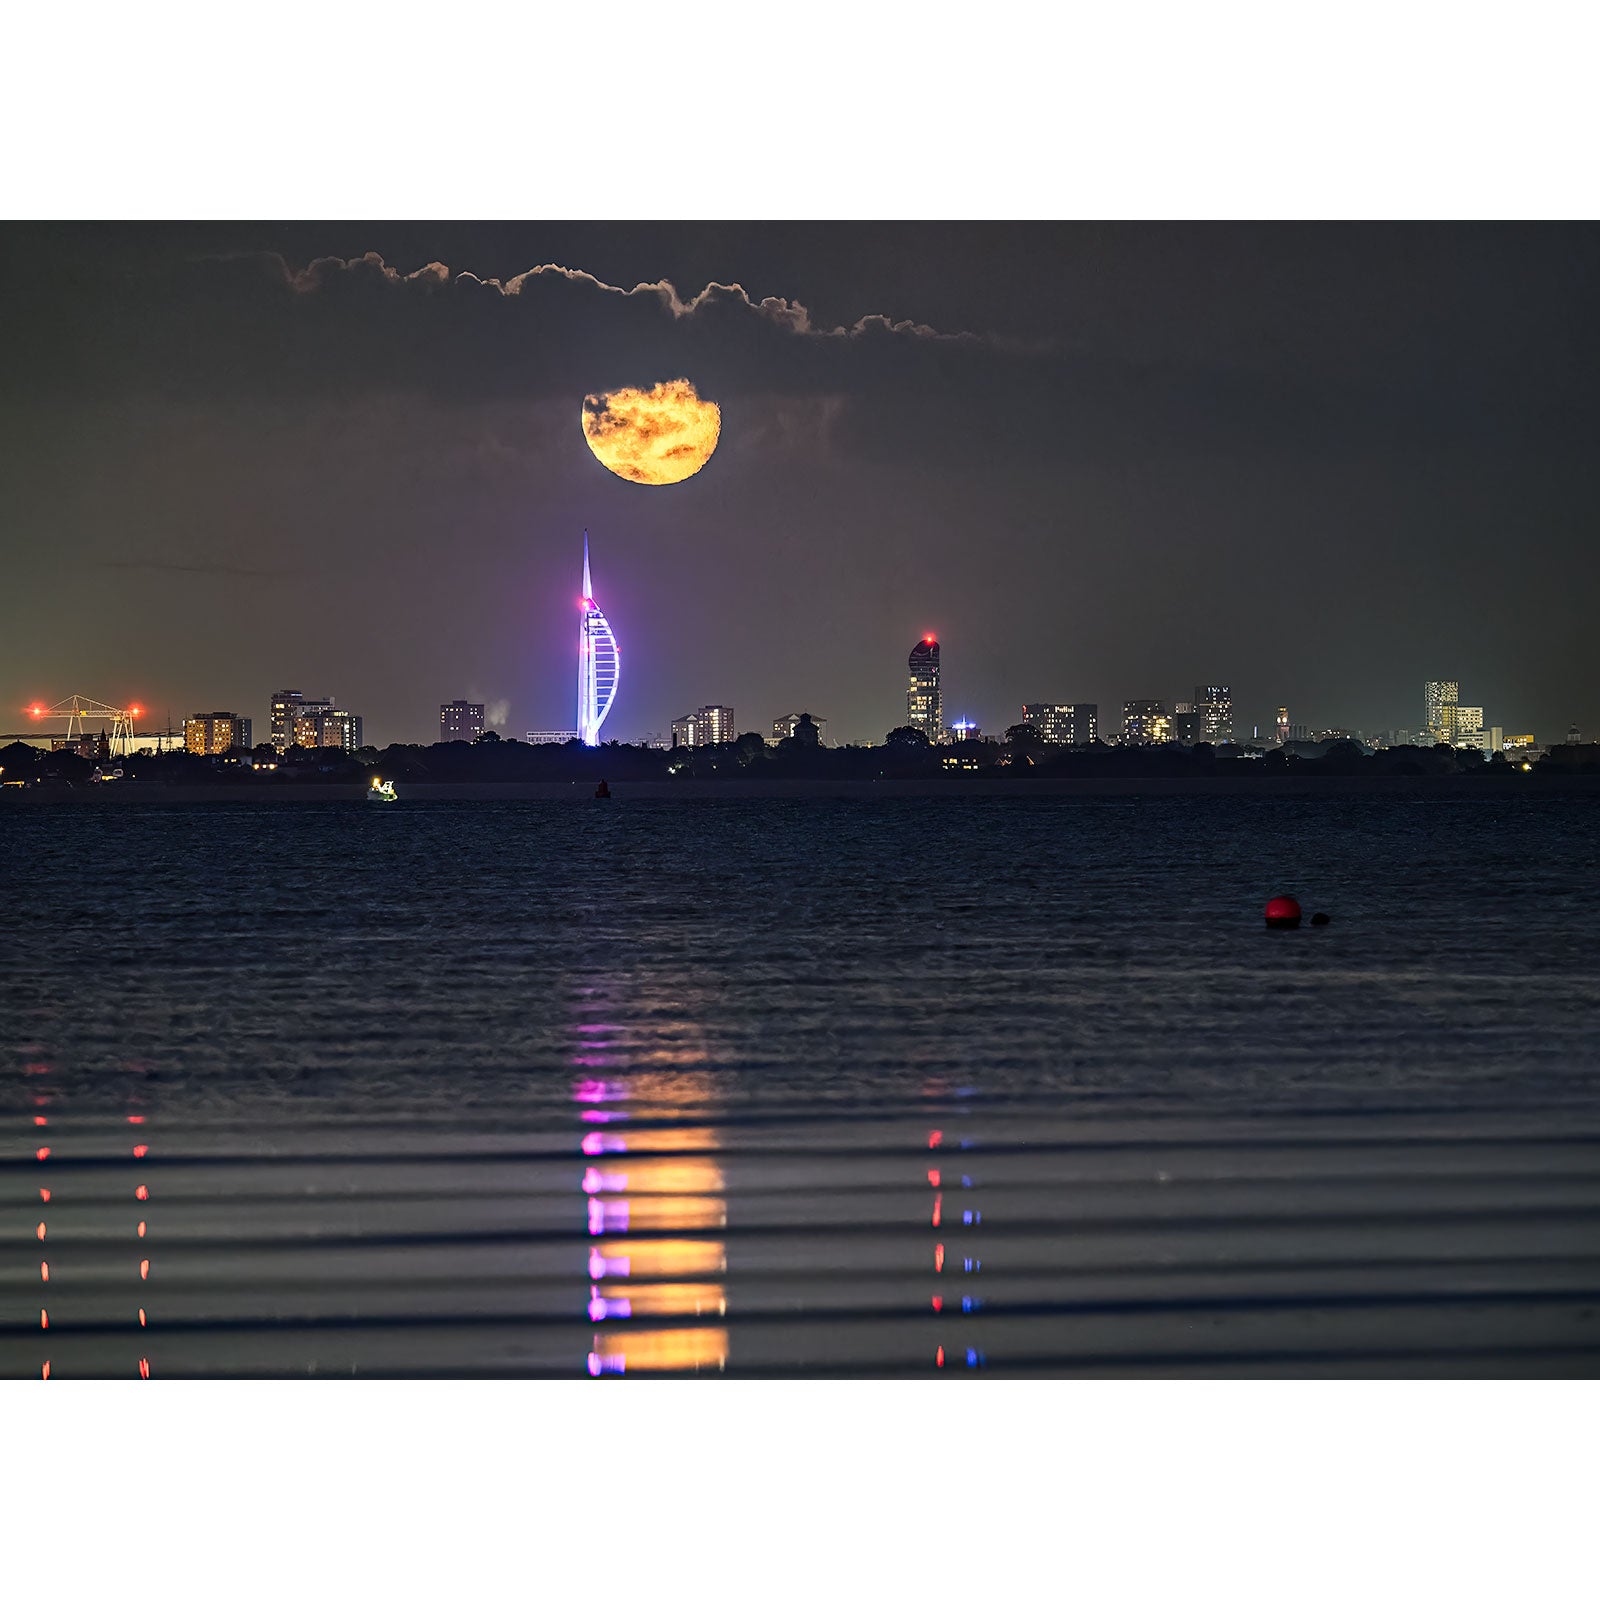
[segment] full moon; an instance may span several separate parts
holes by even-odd
[[[716,449],[720,432],[720,409],[714,402],[701,399],[691,381],[681,378],[659,383],[650,389],[627,388],[585,397],[582,410],[583,432],[594,456],[613,473],[636,483],[668,486],[685,480],[701,470]]]

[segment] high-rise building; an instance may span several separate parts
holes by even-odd
[[[1194,697],[1194,709],[1201,718],[1200,730],[1202,739],[1213,744],[1232,742],[1234,737],[1231,687],[1223,685],[1197,685]]]
[[[440,705],[441,742],[465,741],[472,742],[484,732],[484,705],[471,703],[458,699]]]
[[[296,690],[284,690],[275,694],[272,699],[271,742],[281,756],[292,744],[308,749],[337,748],[353,754],[363,743],[362,718],[336,706],[331,698],[309,699]]]
[[[1123,709],[1122,740],[1123,745],[1151,745],[1168,743],[1172,737],[1172,720],[1163,701],[1150,699],[1125,701]]]
[[[1092,743],[1097,736],[1097,706],[1091,703],[1028,703],[1023,706],[1023,722],[1036,729],[1047,744],[1076,745]]]
[[[1204,716],[1192,703],[1179,702],[1174,705],[1172,718],[1174,738],[1181,744],[1188,746],[1205,741]]]
[[[295,717],[293,727],[293,742],[305,749],[340,749],[351,755],[363,744],[362,718],[344,709],[326,703],[313,710],[308,709]]]
[[[772,725],[772,737],[775,742],[794,736],[796,726],[802,716],[807,716],[818,732],[818,744],[826,744],[825,731],[827,719],[803,712],[775,719]]]
[[[1288,741],[1290,725],[1287,707],[1280,706],[1276,708],[1276,726],[1275,730],[1277,743],[1281,745]]]
[[[299,690],[288,689],[274,693],[271,703],[270,741],[280,755],[295,741],[295,721],[304,713],[330,708],[332,704],[331,700],[307,700]]]
[[[672,748],[695,747],[734,742],[736,737],[733,708],[719,705],[706,705],[672,723]]]
[[[614,701],[620,674],[620,658],[615,636],[604,615],[593,599],[587,533],[585,529],[577,691],[577,713],[578,735],[586,745],[598,745],[600,729]]]
[[[1429,743],[1453,742],[1455,708],[1459,698],[1459,682],[1441,680],[1425,682],[1425,738]]]
[[[251,747],[251,719],[239,717],[231,712],[198,713],[184,722],[184,748],[191,753],[206,755],[223,753],[231,749],[243,752]]]
[[[940,647],[934,635],[928,633],[911,650],[908,662],[907,725],[924,733],[931,743],[939,743],[943,739],[942,700],[940,678]]]
[[[1483,708],[1458,705],[1451,708],[1453,712],[1450,743],[1461,749],[1486,749],[1483,730]]]

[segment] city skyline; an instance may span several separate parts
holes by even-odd
[[[1585,229],[975,225],[513,225],[243,224],[7,227],[0,271],[20,332],[0,381],[0,448],[12,494],[5,556],[16,616],[0,642],[0,691],[14,708],[79,689],[182,718],[205,706],[256,707],[264,681],[333,683],[393,740],[425,741],[442,691],[482,704],[497,731],[571,726],[570,541],[586,525],[605,546],[605,616],[649,672],[630,678],[606,729],[634,739],[719,696],[769,719],[803,702],[827,706],[836,742],[875,739],[904,719],[888,665],[924,632],[950,642],[949,713],[1003,728],[1023,703],[1187,696],[1199,669],[1235,685],[1237,728],[1267,727],[1285,702],[1310,726],[1414,727],[1414,685],[1445,663],[1483,685],[1496,723],[1554,738],[1600,721],[1600,688],[1581,599],[1597,574],[1588,528],[1587,415],[1599,376],[1572,357],[1593,317],[1600,237]],[[665,488],[621,480],[593,458],[580,422],[585,395],[684,377],[720,409],[720,443],[700,471]],[[91,627],[64,627],[52,596],[69,592]]]

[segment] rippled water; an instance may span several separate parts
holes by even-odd
[[[1438,800],[1421,791],[1393,797],[784,800],[10,807],[0,812],[6,935],[0,1009],[0,1370],[9,1375],[855,1373],[923,1375],[1221,1373],[1582,1373],[1600,1372],[1600,926],[1591,913],[1600,808],[1591,797],[1526,793]],[[1328,929],[1266,933],[1259,907],[1281,890],[1334,917]]]

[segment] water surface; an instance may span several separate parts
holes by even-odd
[[[7,808],[0,821],[7,936],[0,964],[0,1372],[17,1376],[379,1375],[907,1374],[1593,1374],[1600,1369],[1600,930],[1589,911],[1600,806],[1588,796],[1431,797],[912,798]],[[1266,933],[1259,907],[1284,890],[1334,917],[1328,929]]]

